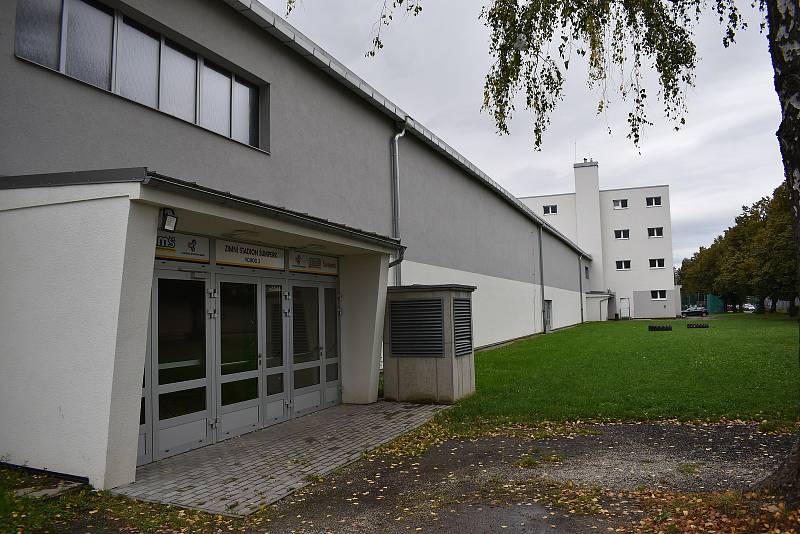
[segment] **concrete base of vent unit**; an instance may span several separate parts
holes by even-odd
[[[429,402],[450,404],[473,394],[475,390],[474,353],[471,342],[469,353],[456,356],[454,325],[454,299],[467,299],[471,301],[472,286],[452,285],[420,286],[402,286],[389,288],[384,333],[384,396],[386,400],[392,400],[410,402]],[[392,355],[391,311],[391,302],[399,300],[425,300],[423,299],[442,300],[444,349],[443,356],[428,356]],[[472,327],[470,314],[470,337]]]

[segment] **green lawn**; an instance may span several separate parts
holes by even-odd
[[[501,420],[524,423],[596,419],[637,420],[673,418],[682,419],[733,419],[795,421],[800,418],[800,367],[798,363],[798,322],[785,316],[737,315],[712,317],[709,329],[688,329],[685,321],[672,321],[673,332],[648,332],[649,321],[630,321],[590,323],[476,354],[476,394],[453,408],[445,417],[450,423],[459,426]]]

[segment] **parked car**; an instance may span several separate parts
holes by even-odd
[[[742,305],[742,309],[747,312],[752,312],[756,311],[756,305],[750,303],[746,303]]]
[[[681,315],[682,317],[697,316],[708,316],[708,311],[706,307],[700,306],[690,306],[682,310]]]

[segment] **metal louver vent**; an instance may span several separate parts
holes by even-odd
[[[470,354],[473,350],[472,341],[471,304],[471,299],[455,298],[453,301],[453,319],[454,341],[455,356],[461,356]]]
[[[441,299],[420,299],[416,300],[395,300],[390,302],[391,353],[393,357],[412,356],[444,356],[444,324],[443,303]]]

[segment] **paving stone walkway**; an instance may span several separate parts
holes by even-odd
[[[185,453],[138,468],[135,482],[111,491],[140,500],[176,505],[224,515],[243,516],[256,511],[260,506],[272,503],[309,484],[311,477],[322,476],[361,457],[364,451],[371,450],[424,423],[443,407],[434,405],[420,405],[405,403],[380,402],[368,405],[340,405],[223,442]]]

